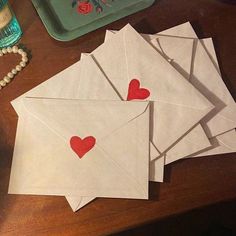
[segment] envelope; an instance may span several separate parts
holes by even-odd
[[[200,124],[198,124],[193,128],[174,145],[166,152],[160,157],[165,159],[165,164],[170,164],[170,163],[198,152],[206,149],[212,146],[208,138],[207,137],[205,132]],[[173,47],[172,51],[168,50],[175,59],[177,54],[178,55],[177,59],[179,63],[176,69],[180,71],[180,65],[185,67],[181,69],[181,73],[185,70],[185,74],[182,73],[185,78],[189,79],[189,73],[191,66],[191,61],[193,45],[193,42],[189,41],[183,44],[182,38],[179,38],[177,47],[173,45],[173,41],[171,37],[166,37],[166,42],[164,39],[163,42],[165,43],[164,48],[171,46]],[[155,161],[152,161],[152,165],[150,169],[150,180],[155,181],[160,181],[161,177],[158,175],[162,172],[158,171],[158,170],[161,165],[160,158]],[[110,40],[117,31],[113,31],[107,30],[106,33],[105,41]],[[182,47],[187,47],[189,50],[189,54],[187,58],[185,54],[179,53]],[[156,37],[155,35],[151,35],[141,34],[148,42],[151,39]],[[160,53],[169,61],[169,58],[164,52],[160,50]],[[174,41],[174,45],[177,43]],[[162,46],[159,47],[162,48]]]
[[[149,102],[96,101],[85,101],[65,99],[26,98],[22,100],[17,133],[17,141],[14,151],[12,168],[8,193],[17,194],[69,195],[128,198],[148,199],[149,141]]]
[[[217,136],[210,138],[212,145],[212,149],[205,152],[198,153],[197,156],[213,155],[227,153],[234,152],[235,149],[232,143],[235,143],[235,131],[234,129]],[[225,129],[235,128],[235,104],[233,99],[226,87],[224,83],[218,82],[219,86],[217,90],[219,91],[221,88],[223,95],[225,92],[226,99],[223,101],[229,101],[226,108],[221,111],[222,116],[218,119],[225,119],[226,122],[223,123],[229,126]],[[181,25],[172,28],[165,31],[161,32],[161,34],[166,35],[178,35],[176,36],[181,37],[198,38],[194,31],[190,23],[188,22]],[[220,71],[212,39],[210,38],[208,39],[204,39],[200,40],[202,45],[212,62],[216,70],[220,75]],[[147,36],[150,40],[154,38],[154,36]],[[226,126],[221,126],[224,127]],[[222,78],[221,79],[222,82]]]
[[[21,115],[20,109],[22,101],[25,97],[46,97],[67,99],[74,98],[72,99],[102,100],[120,100],[115,91],[104,77],[103,73],[99,69],[90,56],[83,57],[83,60],[78,62],[39,85],[11,102],[14,108],[18,112],[19,118],[18,125],[21,126],[21,120],[23,119]],[[96,197],[65,196],[67,199],[73,210],[75,211],[82,207]],[[158,161],[158,168],[152,171],[152,176],[154,172],[157,181],[163,181],[164,165],[163,159]],[[159,154],[155,148],[150,148],[150,160],[154,159]],[[89,91],[85,90],[80,91],[83,85],[83,81],[87,81],[90,84],[94,84],[89,89]],[[19,140],[18,136],[20,131],[18,129],[16,139],[16,147]],[[17,161],[17,157],[13,158],[13,163]],[[103,92],[102,94],[99,89],[97,89],[101,87]],[[86,79],[81,82],[82,77]],[[32,131],[29,128],[28,132]]]
[[[166,151],[185,134],[192,128],[207,114],[213,109],[212,104],[179,73],[159,54],[128,24],[112,38],[92,52],[92,56],[107,78],[122,99],[125,100],[129,98],[129,90],[134,79],[138,80],[142,89],[146,89],[151,94],[146,99],[153,101],[153,120],[152,128],[153,132],[152,137],[153,143],[161,154]],[[125,58],[123,61],[119,58]]]
[[[158,37],[158,40],[154,40],[153,44],[162,55],[178,70],[187,78],[190,79],[190,70],[194,71],[196,74],[200,74],[201,81],[195,81],[196,86],[208,96],[209,96],[217,108],[211,115],[206,118],[210,120],[204,128],[210,138],[214,134],[215,134],[227,131],[235,127],[236,121],[235,103],[231,95],[222,80],[220,76],[219,68],[212,40],[208,39],[201,40],[201,43],[195,40],[196,35],[189,23],[186,23],[162,32],[156,35],[142,35],[147,40],[152,40]],[[202,71],[208,71],[209,67],[211,76],[201,76]],[[223,143],[213,139],[209,138],[212,143]],[[195,56],[194,61],[191,56],[192,50]],[[171,34],[176,34],[178,37],[172,35],[167,37],[162,35],[168,35]],[[228,152],[227,144],[224,152]],[[180,36],[187,36],[190,38],[184,38]],[[230,132],[228,140],[232,137]],[[185,53],[178,53],[182,50]],[[190,65],[193,62],[197,65]],[[222,109],[222,106],[225,106],[224,104],[228,104]],[[188,135],[186,135],[186,140],[188,140]],[[216,112],[217,116],[213,117]],[[200,155],[204,155],[203,151]],[[177,148],[178,144],[174,146]],[[217,139],[217,135],[215,139]]]
[[[109,82],[105,78],[103,74],[98,67],[94,61],[89,55],[82,61],[80,61],[62,71],[48,80],[44,82],[27,92],[17,98],[11,102],[12,106],[19,115],[19,109],[21,101],[25,97],[36,97],[59,98],[71,99],[104,100],[120,100],[119,96],[114,90]],[[79,91],[81,85],[80,78],[82,77],[88,81],[90,80],[93,85],[88,88],[90,90],[83,90]],[[151,142],[150,145],[150,160],[152,160],[161,154],[157,150]],[[101,87],[103,92],[102,93],[97,89]],[[96,78],[93,76],[96,75]]]
[[[210,39],[205,39],[201,41],[197,40],[196,35],[189,22],[184,24],[177,26],[165,31],[159,33],[155,35],[142,35],[146,40],[150,41],[153,46],[186,78],[215,105],[215,109],[203,120],[203,127],[208,136],[209,137],[213,137],[236,127],[236,106],[234,100],[223,81],[219,72],[219,69],[216,57],[214,50],[214,46]],[[116,31],[107,31],[107,36],[110,37],[112,32]],[[207,51],[204,42],[208,45],[208,47],[211,52]],[[181,35],[191,37],[193,38],[181,37]],[[177,35],[176,37],[173,33]]]
[[[108,41],[104,46],[108,51],[101,49],[102,46],[95,50],[92,54],[101,69],[106,77],[107,80],[111,86],[117,93],[120,98],[121,99],[125,100],[125,95],[122,96],[122,94],[118,88],[117,90],[117,84],[121,86],[123,83],[127,85],[127,81],[121,80],[116,81],[116,84],[111,80],[112,76],[116,76],[116,74],[106,74],[104,69],[101,63],[100,64],[98,59],[109,58],[109,62],[107,64],[107,72],[111,67],[113,71],[114,70],[121,71],[122,75],[125,76],[124,70],[115,68],[122,63],[117,60],[117,66],[114,60],[113,55],[107,55],[111,50],[117,57],[117,52],[114,52],[113,46]],[[83,99],[89,99],[91,91],[95,90],[97,91],[95,99],[99,99],[99,96],[105,96],[106,99],[110,99],[106,92],[100,92],[103,91],[103,87],[107,88],[107,86],[104,86],[102,81],[96,79],[96,73],[93,78],[92,76],[90,81],[85,76],[81,75],[80,85],[77,91]],[[169,117],[165,120],[172,120],[171,112],[175,112],[179,109],[183,108],[182,106],[183,105],[185,107],[183,99],[181,100],[182,104],[177,104],[173,107],[172,103],[163,102],[159,101],[161,99],[156,99],[155,102],[158,110],[162,105],[164,109],[159,112],[158,116]],[[159,168],[163,168],[163,163],[165,159],[165,155],[162,155],[159,159],[151,161],[150,172],[150,179],[155,181],[158,179],[163,178],[163,176],[159,176],[162,171],[159,171]],[[73,210],[77,210],[85,204],[92,200],[90,197],[86,198],[86,197],[81,198],[79,197],[66,197],[71,206]],[[211,146],[209,142],[200,126],[198,126],[190,137],[195,136],[195,140],[200,137],[199,134],[203,133],[204,143],[208,144],[202,148]],[[180,154],[174,148],[170,154],[170,159],[174,159],[178,157],[177,153]],[[173,76],[175,75],[180,77],[178,73],[177,73],[171,69]],[[189,84],[182,78],[179,79],[188,86]],[[168,132],[168,127],[165,126],[165,132]],[[184,108],[178,112],[186,112]],[[168,63],[165,63],[165,66],[169,67]],[[169,105],[169,109],[167,108],[165,112],[163,111]],[[183,153],[183,146],[179,145],[181,146],[181,150]],[[116,47],[120,49],[116,43],[115,42]],[[152,50],[152,51],[156,56],[156,52]],[[110,64],[111,60],[114,65]],[[190,154],[195,151],[191,150]],[[91,68],[87,64],[86,67]],[[185,86],[180,82],[181,86]],[[196,150],[199,150],[199,146],[198,146]],[[124,95],[126,92],[124,88]],[[131,50],[135,52],[135,49]],[[161,58],[162,62],[163,62],[162,56]],[[189,137],[189,142],[191,139]],[[153,144],[157,147],[155,143]],[[81,201],[83,203],[80,205]],[[142,50],[145,51],[145,48]],[[136,39],[132,41],[136,41]],[[122,41],[123,40],[117,40]],[[150,47],[147,48],[150,49]],[[173,96],[173,94],[170,95]],[[188,108],[185,109],[188,110]]]

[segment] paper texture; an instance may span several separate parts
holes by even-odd
[[[198,125],[192,129],[192,132],[190,132],[169,149],[163,156],[165,156],[165,164],[168,164],[172,162],[190,155],[205,149],[211,146],[211,144],[208,139],[204,131],[201,126],[202,125]],[[175,56],[178,55],[178,59],[181,65],[185,65],[185,68],[181,71],[186,70],[184,76],[186,77],[187,73],[191,73],[190,72],[191,66],[191,62],[193,46],[193,40],[183,44],[183,39],[179,38],[177,42],[175,41],[170,37],[166,37],[163,41],[164,45],[165,44],[163,48],[173,47],[171,48],[174,49],[167,52],[171,52],[171,56]],[[156,168],[152,167],[150,171],[152,178],[153,182],[159,179],[159,172],[154,172],[155,169],[158,169],[157,163],[161,163],[159,159],[156,164]],[[110,31],[107,31],[105,41],[110,40],[114,34]],[[188,57],[186,57],[186,54],[180,54],[181,49],[186,47],[188,48]],[[148,38],[154,38],[154,36],[150,35],[142,35]],[[180,66],[176,67],[179,71]],[[166,55],[161,51],[162,55]],[[188,74],[187,79],[190,75]],[[154,162],[153,163],[154,166]]]
[[[90,57],[88,56],[81,61],[73,65],[36,87],[21,96],[13,101],[12,104],[20,116],[19,123],[21,123],[22,118],[20,115],[20,106],[21,102],[24,97],[41,97],[62,98],[67,99],[72,98],[76,98],[92,100],[94,99],[97,100],[120,100],[116,93],[99,69]],[[74,197],[69,197],[68,195],[69,202],[73,210],[76,210],[75,206],[80,205],[80,207],[84,206],[87,201],[91,201],[91,197],[86,198]],[[164,165],[164,161],[163,159],[157,163],[159,163],[158,169],[155,172],[156,177],[156,181],[163,181]],[[81,90],[84,81],[88,81],[88,84],[93,84],[93,86],[88,87],[89,91]],[[150,151],[151,156],[150,157],[151,159],[156,157],[159,154],[153,147]],[[16,141],[16,146],[19,139],[17,134]],[[81,76],[85,79],[80,83]],[[15,156],[13,159],[13,163],[17,160]],[[99,88],[102,88],[102,94]],[[20,131],[18,129],[17,133],[18,135]]]
[[[196,81],[194,84],[208,96],[209,96],[217,108],[205,119],[207,120],[211,119],[208,126],[204,127],[209,137],[215,134],[227,131],[235,127],[236,120],[235,104],[233,99],[222,80],[219,73],[219,69],[215,53],[213,44],[211,39],[207,39],[201,40],[201,43],[193,39],[197,37],[190,24],[186,23],[155,35],[143,35],[147,40],[151,40],[155,39],[154,45],[164,57],[171,62],[171,64],[187,78],[191,76],[187,69],[190,67],[191,62],[195,64],[191,68],[197,74],[207,71],[210,71],[211,77],[208,72],[204,75],[200,75],[201,81]],[[185,39],[171,36],[172,37],[160,36],[163,35],[167,35],[169,34],[175,34],[181,37],[190,37]],[[190,51],[193,51],[194,60],[187,56]],[[184,53],[179,53],[180,48],[185,49]],[[225,152],[229,151],[226,147]],[[211,138],[212,144],[214,139]],[[226,108],[224,104],[228,104]],[[200,155],[204,155],[204,151],[203,153]],[[216,113],[217,115],[213,117]]]
[[[236,133],[235,129],[233,130],[232,130],[213,138],[210,140],[213,146],[214,147],[195,156],[196,157],[207,156],[212,155],[216,155],[230,153],[236,152]]]
[[[149,145],[149,106],[147,102],[92,101],[87,101],[56,99],[25,98],[22,102],[22,107],[20,113],[21,122],[19,122],[18,131],[19,136],[15,147],[9,189],[9,193],[20,194],[67,195],[91,196],[148,199],[148,193]],[[78,158],[69,145],[70,138],[76,135],[83,137],[90,135],[96,137],[96,144],[82,159]],[[115,181],[116,185],[112,185]]]
[[[149,100],[154,101],[153,106],[153,143],[161,153],[165,151],[187,132],[203,117],[213,108],[210,102],[204,97],[187,81],[160,55],[136,32],[128,25],[120,31],[110,40],[92,52],[93,57],[121,97],[124,101],[127,96],[127,89],[130,82],[134,77],[140,80],[142,87],[150,89],[151,94]],[[120,58],[126,58],[121,61]],[[106,58],[109,58],[108,62]],[[189,91],[186,93],[183,91]]]

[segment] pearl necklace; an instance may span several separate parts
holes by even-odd
[[[21,71],[26,65],[28,61],[27,53],[23,50],[18,48],[17,46],[12,46],[14,47],[9,47],[1,49],[0,50],[0,57],[6,55],[4,54],[13,53],[17,53],[21,55],[22,57],[21,62],[13,69],[1,80],[0,81],[0,90],[4,87],[9,83],[11,82],[11,81],[17,73]]]

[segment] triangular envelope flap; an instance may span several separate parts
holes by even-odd
[[[168,164],[175,161],[180,159],[181,158],[186,157],[201,150],[208,148],[212,145],[211,144],[204,131],[200,124],[196,126],[186,135],[175,145],[167,152],[166,157],[166,164]],[[187,146],[188,148],[185,147]]]
[[[228,104],[232,102],[234,102],[234,100],[231,95],[221,77],[217,70],[216,71],[215,67],[207,53],[202,44],[198,41],[196,50],[194,58],[194,62],[193,71],[191,82],[194,86],[198,87],[201,86],[201,82],[203,82],[204,86],[200,87],[201,88],[201,92],[211,100],[214,104],[219,103],[222,101],[226,104]],[[210,93],[213,93],[218,96],[216,98]],[[220,99],[221,101],[218,100]]]
[[[70,196],[66,196],[66,200],[67,200],[70,206],[74,212],[77,211],[95,199],[94,197],[86,197]]]
[[[86,196],[115,197],[147,198],[147,193],[143,191],[134,179],[128,175],[126,171],[113,160],[111,156],[107,156],[101,148],[96,146],[82,159],[77,158],[65,142],[48,129],[40,122],[36,118],[29,116],[24,117],[20,117],[21,124],[13,158],[13,164],[11,172],[11,177],[9,187],[9,193],[17,194],[30,194]],[[27,130],[34,130],[33,134],[29,136]],[[112,188],[112,183],[116,183],[115,188]]]
[[[188,22],[181,24],[168,29],[160,32],[158,34],[168,35],[172,36],[172,35],[180,37],[184,37],[197,38],[197,36],[190,23],[191,22]]]
[[[73,136],[85,137],[90,135],[95,136],[98,140],[105,137],[113,131],[124,125],[131,120],[142,114],[146,109],[149,103],[145,102],[132,102],[110,101],[86,101],[76,100],[54,99],[24,98],[23,102],[26,109],[30,113],[65,140],[69,140]]]
[[[25,93],[11,102],[12,105],[18,114],[19,110],[18,107],[20,103],[22,98],[27,97],[38,97],[57,98],[77,98],[73,96],[70,95],[74,93],[68,93],[68,88],[74,88],[74,84],[75,80],[78,80],[78,77],[74,76],[77,74],[79,64],[78,62],[62,71],[51,78],[40,84],[34,88]]]
[[[95,79],[93,81],[94,84],[96,81],[94,75],[96,75],[96,79],[101,82],[104,76],[94,61],[89,55],[87,57],[62,71],[51,78],[40,84],[11,102],[13,106],[17,113],[19,112],[18,107],[22,98],[27,97],[35,97],[56,98],[60,98],[71,99],[82,98],[86,95],[84,95],[88,90],[84,91],[80,90],[79,83],[81,79],[81,76],[85,76],[87,72],[87,78]],[[109,84],[104,82],[103,86],[104,86],[100,92],[100,96],[104,94],[108,94],[112,98],[119,97],[113,89],[110,89]],[[88,93],[92,100],[96,96],[99,91],[92,90]],[[82,91],[82,94],[78,93]],[[89,64],[89,68],[87,67]]]
[[[189,77],[191,67],[193,48],[194,44],[194,40],[193,39],[174,37],[158,35],[156,35],[156,38],[151,40],[152,45],[159,50],[159,51],[164,57],[170,61],[173,66],[179,71],[183,71],[184,72],[180,74],[187,74]]]
[[[236,133],[235,129],[222,134],[217,136],[210,139],[213,144],[213,148],[203,152],[195,156],[196,157],[200,157],[204,156],[213,155],[223,154],[236,152]]]
[[[128,84],[132,79],[137,78],[141,81],[142,86],[149,89],[151,93],[150,100],[157,101],[164,101],[187,106],[196,109],[209,111],[212,107],[208,100],[203,96],[187,81],[160,55],[129,25],[127,25],[110,40],[101,46],[93,52],[93,56],[104,72],[120,93],[125,100],[127,96]],[[113,47],[120,48],[117,51],[111,50]],[[115,65],[116,69],[112,69]]]
[[[156,135],[153,136],[154,143],[158,143],[158,151],[163,152],[174,143],[177,142],[176,137],[180,138],[187,132],[196,124],[200,121],[202,117],[201,113],[197,110],[190,108],[192,107],[177,106],[173,104],[161,102],[156,102],[153,107],[153,113],[155,118],[156,116],[156,121],[153,125],[153,129]],[[190,116],[194,117],[194,121],[191,119],[185,119]],[[178,119],[173,118],[178,116]]]
[[[207,118],[203,118],[203,122],[207,122],[206,123],[204,126],[206,132],[208,136],[209,137],[213,137],[217,135],[221,134],[228,130],[234,129],[236,126],[236,103],[232,103],[230,104],[217,113],[217,115],[213,117],[209,120]]]
[[[79,78],[81,78],[78,82],[77,97],[78,95],[80,99],[87,99],[91,100],[95,99],[100,100],[120,100],[119,96],[117,94],[112,86],[106,78],[100,69],[91,57],[87,55],[88,56],[83,56],[83,58],[80,62]]]
[[[236,130],[234,129],[230,131],[218,136],[217,137],[220,143],[224,145],[230,149],[236,151]]]
[[[154,47],[156,49],[168,60],[170,61],[173,66],[175,66],[176,69],[180,70],[180,69],[184,70],[182,74],[186,74],[186,73],[190,74],[191,65],[193,48],[194,43],[194,39],[186,38],[182,38],[173,36],[163,35],[158,35],[140,34],[146,41],[151,43]],[[105,41],[109,40],[118,31],[111,31],[107,30],[106,32]]]

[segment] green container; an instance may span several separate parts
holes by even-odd
[[[54,38],[61,41],[67,41],[72,40],[85,34],[101,27],[126,16],[132,14],[150,6],[154,3],[155,0],[43,0],[32,0],[33,3],[49,34]]]

